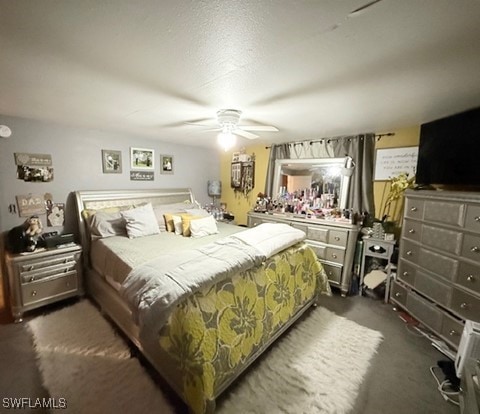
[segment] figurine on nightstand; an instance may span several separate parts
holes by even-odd
[[[12,253],[33,252],[36,248],[39,237],[43,230],[43,227],[40,218],[37,216],[30,216],[22,225],[12,228],[8,233],[8,248]]]

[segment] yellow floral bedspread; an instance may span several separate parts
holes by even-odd
[[[300,243],[270,258],[262,266],[235,275],[195,294],[180,304],[172,314],[160,334],[159,342],[168,372],[169,381],[183,394],[183,398],[194,413],[204,413],[225,385],[235,377],[257,352],[262,350],[272,337],[313,298],[322,293],[330,294],[330,289],[326,275],[314,252],[305,243]]]

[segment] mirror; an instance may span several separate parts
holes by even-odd
[[[346,209],[347,198],[351,175],[353,174],[354,164],[351,157],[343,157],[341,158],[297,159],[280,159],[275,161],[274,181],[273,188],[276,193],[272,197],[277,199],[287,193],[296,193],[303,194],[303,198],[308,198],[320,208],[333,208]]]

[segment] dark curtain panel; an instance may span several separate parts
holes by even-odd
[[[273,196],[273,184],[274,178],[275,160],[280,159],[290,159],[290,154],[289,143],[286,144],[272,145],[270,153],[269,162],[267,172],[265,187],[265,194],[271,197]]]
[[[343,157],[348,155],[352,158],[355,164],[355,168],[351,180],[347,203],[347,207],[359,212],[367,211],[371,214],[375,213],[373,190],[374,150],[375,152],[375,134],[369,133],[332,140],[332,144],[334,149],[335,157]]]

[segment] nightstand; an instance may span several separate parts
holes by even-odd
[[[363,291],[363,283],[365,270],[366,260],[368,257],[381,259],[385,262],[386,278],[386,286],[385,303],[389,302],[388,301],[390,282],[390,278],[392,269],[391,261],[391,257],[393,253],[396,241],[394,240],[386,240],[367,237],[363,237],[363,251],[361,263],[360,275],[359,294],[362,295]]]
[[[67,247],[40,251],[24,254],[6,254],[6,262],[8,273],[9,290],[11,309],[15,322],[21,322],[24,312],[71,297],[83,294],[83,288],[81,258],[81,247],[77,245]]]

